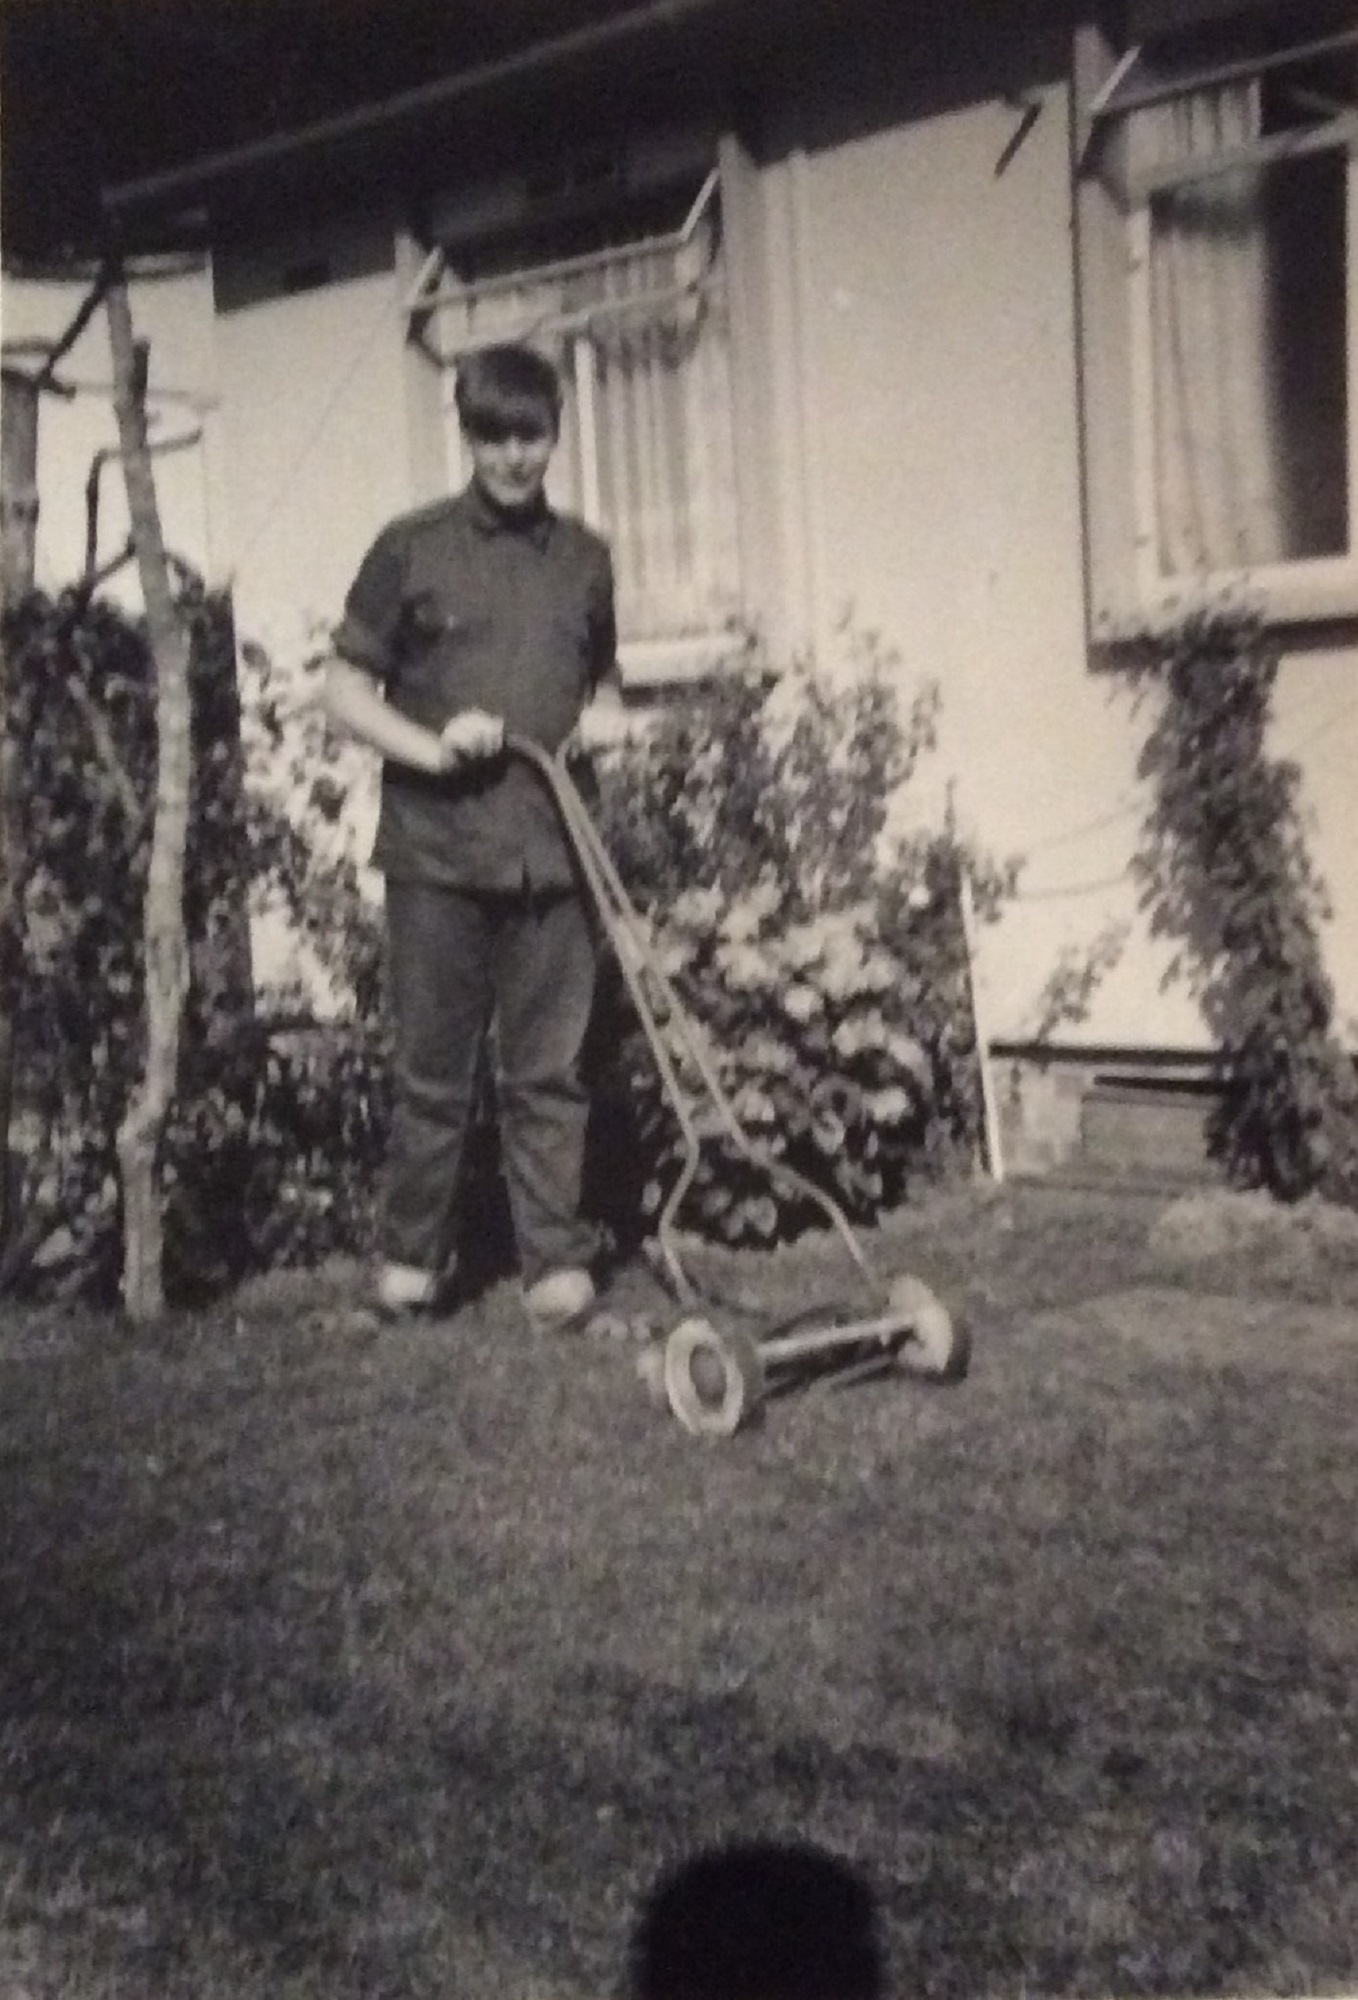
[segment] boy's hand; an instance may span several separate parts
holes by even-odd
[[[473,763],[487,760],[500,754],[504,746],[504,724],[502,719],[479,709],[471,709],[452,716],[439,735],[439,770],[444,773],[457,771]]]
[[[564,748],[567,757],[605,750],[628,743],[637,732],[638,722],[633,712],[627,709],[620,698],[605,691],[592,700],[584,709]]]

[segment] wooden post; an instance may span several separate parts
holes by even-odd
[[[183,910],[185,855],[192,756],[188,672],[189,642],[175,603],[164,545],[148,442],[145,400],[148,348],[135,340],[125,282],[118,272],[108,287],[106,300],[113,362],[114,399],[132,532],[144,602],[156,685],[157,769],[152,841],[143,905],[145,1037],[142,1078],[129,1103],[117,1140],[124,1211],[123,1305],[134,1320],[153,1318],[163,1310],[163,1217],[156,1155],[176,1086],[188,963]]]
[[[992,1179],[998,1183],[1004,1180],[1004,1171],[998,1110],[990,1068],[990,1043],[977,966],[977,930],[973,889],[969,869],[963,864],[959,870],[959,899],[978,1064],[983,1120],[983,1144],[984,1160]]]
[[[0,399],[0,573],[7,602],[31,589],[34,577],[36,527],[38,512],[37,472],[38,416],[41,388],[37,379],[7,362],[3,368],[3,395]]]
[[[20,954],[19,911],[22,845],[17,815],[15,753],[10,730],[11,689],[6,652],[0,645],[0,1247],[7,1241],[14,1225],[9,1154],[15,1076],[15,1021]],[[33,588],[38,507],[37,480],[38,416],[42,390],[38,379],[6,363],[0,388],[0,609],[9,609]]]

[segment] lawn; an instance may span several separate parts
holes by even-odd
[[[580,2000],[618,1993],[637,1908],[664,1869],[698,1849],[752,1836],[807,1841],[848,1860],[873,1895],[893,1995],[1312,1993],[1358,1987],[1358,1247],[1317,1229],[1157,1237],[1148,1198],[1032,1189],[948,1197],[894,1222],[873,1245],[883,1269],[914,1268],[970,1311],[977,1347],[967,1382],[941,1389],[895,1380],[779,1398],[759,1426],[724,1445],[694,1441],[647,1403],[621,1345],[533,1339],[502,1289],[451,1321],[392,1331],[328,1307],[343,1278],[281,1281],[147,1333],[53,1309],[0,1322],[0,1995],[3,2000]],[[736,1273],[788,1304],[839,1271],[836,1250],[819,1241]]]

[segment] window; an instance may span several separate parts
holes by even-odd
[[[603,531],[613,547],[623,663],[640,677],[671,677],[706,669],[729,642],[741,611],[729,320],[717,171],[650,210],[647,227],[575,224],[567,256],[527,255],[522,237],[449,255],[435,291],[417,306],[426,316],[424,341],[443,367],[445,426],[450,483],[459,485],[467,472],[452,397],[454,363],[468,349],[506,339],[530,339],[558,363],[565,394],[561,442],[549,473],[549,497]]]
[[[1282,9],[1127,49],[1120,58],[1087,35],[1077,51],[1077,200],[1090,599],[1094,637],[1108,637],[1240,585],[1280,621],[1358,614],[1358,31],[1294,3]]]

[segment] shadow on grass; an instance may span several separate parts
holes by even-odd
[[[634,1934],[630,1957],[631,2000],[792,2000],[882,2000],[886,1974],[871,1890],[845,1861],[804,1844],[752,1842],[704,1851],[677,1866],[658,1885],[647,1900]]]

